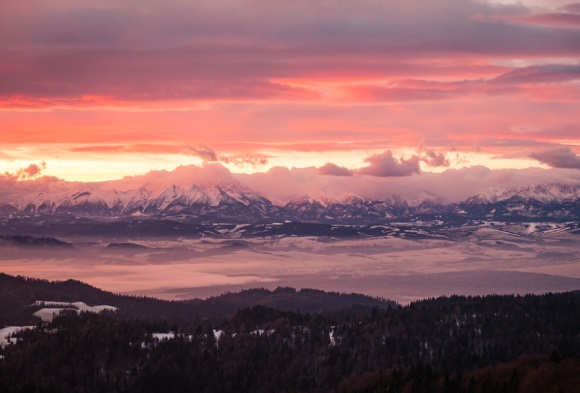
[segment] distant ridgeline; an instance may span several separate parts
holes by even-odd
[[[107,304],[118,307],[119,311],[100,313],[68,313],[38,327],[22,330],[8,340],[0,352],[0,392],[392,392],[474,392],[579,392],[580,385],[580,291],[543,295],[470,297],[456,296],[418,301],[403,307],[382,299],[309,290],[297,291],[287,287],[272,291],[260,289],[228,294],[206,300],[175,302],[115,295],[76,281],[52,282],[0,275],[0,314],[12,324],[15,318],[26,318],[34,309],[48,304],[33,305],[35,296],[53,302],[81,301],[90,304]]]
[[[0,201],[0,234],[34,234],[40,236],[95,236],[127,239],[134,236],[151,237],[177,237],[258,238],[280,236],[313,236],[339,238],[363,238],[377,236],[408,238],[454,238],[456,228],[485,227],[513,231],[519,236],[580,234],[580,187],[555,184],[549,185],[532,185],[490,190],[455,203],[447,203],[432,195],[424,193],[413,200],[406,200],[396,195],[386,196],[382,199],[370,199],[363,196],[350,195],[340,199],[320,197],[299,196],[282,205],[277,205],[246,187],[231,185],[176,187],[153,191],[143,189],[128,191],[81,191],[62,194],[40,193],[14,201]],[[148,249],[120,241],[106,250],[144,252]],[[8,238],[3,240],[18,243],[27,240]]]
[[[49,248],[72,249],[72,244],[67,243],[51,237],[37,237],[33,236],[13,235],[0,235],[0,247],[8,247],[12,246],[17,247]]]
[[[395,194],[379,199],[373,199],[357,195],[349,195],[343,198],[335,199],[322,196],[314,198],[306,195],[296,197],[282,205],[278,205],[241,184],[193,185],[187,186],[172,185],[166,188],[152,191],[142,188],[135,190],[80,190],[67,193],[39,193],[14,200],[0,201],[0,217],[10,217],[10,228],[19,223],[31,223],[35,217],[57,229],[64,218],[82,227],[87,222],[78,218],[112,218],[116,221],[159,219],[201,223],[205,221],[252,223],[295,221],[302,222],[354,224],[363,225],[398,219],[436,216],[447,221],[475,219],[501,220],[547,220],[566,221],[580,218],[580,187],[557,184],[545,185],[532,185],[489,190],[456,203],[448,203],[431,194],[424,192],[415,198],[407,200]]]
[[[108,305],[117,308],[116,318],[144,318],[182,322],[190,322],[195,320],[208,319],[216,321],[235,314],[240,309],[259,305],[271,307],[281,310],[308,312],[339,311],[344,309],[364,307],[377,307],[382,310],[397,306],[394,301],[357,294],[348,294],[310,289],[296,290],[292,288],[281,288],[271,291],[263,288],[246,290],[236,293],[228,293],[204,300],[196,299],[184,301],[167,301],[153,298],[119,295],[96,288],[76,280],[53,281],[11,276],[0,272],[0,324],[34,324],[39,321],[32,314],[45,306],[37,302],[65,302],[70,303],[83,302],[89,305]]]

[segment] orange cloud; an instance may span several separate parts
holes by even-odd
[[[19,180],[27,180],[35,178],[39,176],[46,168],[46,164],[44,161],[38,164],[33,163],[24,168],[21,168],[14,172],[5,172],[4,175],[5,178],[18,181]]]
[[[265,0],[161,3],[153,0],[141,0],[139,6],[111,2],[62,0],[34,5],[6,4],[0,16],[0,125],[3,156],[22,161],[74,159],[114,160],[143,160],[145,164],[175,155],[168,161],[194,157],[193,162],[221,162],[231,167],[263,167],[276,160],[290,166],[320,166],[331,158],[303,164],[298,153],[350,152],[361,159],[377,153],[377,147],[399,152],[415,148],[420,140],[428,141],[433,154],[421,153],[419,160],[428,165],[444,166],[449,157],[440,154],[448,146],[471,152],[476,145],[503,158],[515,148],[578,144],[576,113],[580,113],[579,72],[578,3],[558,8],[546,1],[539,15],[537,9],[520,4],[508,6],[489,1],[419,0],[410,2],[361,0],[354,3],[329,0],[278,3]],[[386,155],[368,166],[370,172],[389,173],[403,164]],[[522,134],[520,125],[531,125],[540,131]],[[414,161],[401,171],[415,173]],[[340,173],[340,168],[324,167],[323,172]]]

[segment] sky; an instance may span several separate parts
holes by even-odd
[[[100,0],[0,1],[0,186],[36,190],[72,182],[137,181],[140,176],[183,173],[186,167],[209,181],[216,171],[267,191],[273,185],[307,192],[405,187],[417,191],[422,184],[454,184],[459,194],[467,192],[456,184],[504,185],[541,180],[580,184],[580,3],[555,0],[488,1],[484,0],[216,0],[208,1]]]

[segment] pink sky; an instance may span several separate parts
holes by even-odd
[[[153,1],[73,0],[38,1],[3,1],[0,22],[0,169],[2,181],[27,181],[49,176],[71,181],[101,181],[142,174],[152,170],[172,170],[180,165],[219,164],[251,182],[295,167],[312,176],[309,191],[330,181],[368,184],[381,177],[412,187],[415,178],[431,179],[449,173],[476,173],[480,166],[502,173],[522,171],[520,178],[528,180],[529,168],[540,168],[574,182],[580,167],[580,3],[552,0],[541,1],[427,0],[394,1],[282,0]]]

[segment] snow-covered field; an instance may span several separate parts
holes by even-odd
[[[118,309],[112,306],[104,305],[90,306],[83,302],[76,302],[70,303],[66,302],[44,301],[36,301],[34,305],[44,307],[33,314],[45,322],[49,322],[53,320],[55,316],[59,315],[64,310],[72,310],[78,313],[83,312],[99,313],[105,310],[114,311]]]
[[[32,326],[9,326],[4,328],[0,329],[0,347],[4,347],[12,343],[16,343],[17,338],[12,338],[11,336],[16,333],[23,330],[35,328]]]
[[[78,246],[79,253],[47,258],[20,256],[0,257],[0,271],[48,279],[77,279],[113,292],[155,296],[171,299],[211,296],[226,291],[254,287],[292,286],[365,293],[405,302],[418,298],[456,293],[471,294],[498,293],[534,293],[580,289],[580,239],[578,235],[552,231],[542,236],[529,236],[535,225],[507,230],[488,227],[479,229],[468,235],[452,240],[427,239],[411,240],[389,237],[348,240],[308,237],[292,237],[244,240],[232,245],[231,241],[212,239],[208,240],[186,239],[145,241],[141,239],[132,242],[152,248],[144,252],[123,251],[103,253],[98,246]]]
[[[152,335],[153,339],[160,341],[165,340],[173,339],[175,338],[175,334],[174,332],[171,332],[167,333],[153,333]]]

